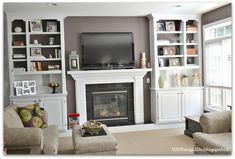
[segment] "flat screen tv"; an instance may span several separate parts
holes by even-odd
[[[82,63],[81,68],[84,69],[108,69],[129,68],[134,68],[134,52],[133,33],[129,32],[119,33],[105,33],[101,32],[103,33],[81,33],[80,39],[81,47],[82,59]]]

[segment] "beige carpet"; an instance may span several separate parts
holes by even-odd
[[[190,155],[194,153],[191,151],[193,147],[193,140],[190,138],[184,135],[183,134],[184,129],[182,128],[176,128],[172,129],[151,130],[145,131],[130,132],[120,133],[113,133],[113,134],[116,139],[118,143],[118,149],[117,154],[122,155],[174,155],[176,154],[183,155],[181,154]],[[64,137],[59,139],[59,154],[71,154],[73,153],[72,142],[72,138],[70,137]]]

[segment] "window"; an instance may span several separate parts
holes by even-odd
[[[232,66],[231,59],[232,46],[231,37],[232,29],[231,22],[231,18],[229,18],[209,24],[203,26],[204,37],[203,41],[204,45],[204,81],[206,93],[205,92],[206,105],[208,108],[224,110],[229,109],[228,105],[231,106],[231,71]]]

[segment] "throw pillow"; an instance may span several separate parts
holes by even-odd
[[[30,104],[25,107],[18,107],[18,113],[22,121],[24,126],[27,127],[32,127],[43,128],[47,127],[47,121],[44,119],[47,119],[43,116],[44,114],[44,110],[42,110],[38,104]]]

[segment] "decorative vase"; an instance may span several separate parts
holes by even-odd
[[[142,52],[142,56],[140,62],[140,68],[146,68],[146,61],[145,52]]]
[[[159,87],[160,88],[164,88],[165,80],[163,77],[164,76],[160,76],[158,81]]]
[[[14,29],[16,33],[18,33],[22,32],[22,28],[20,27],[15,27],[15,29]]]

